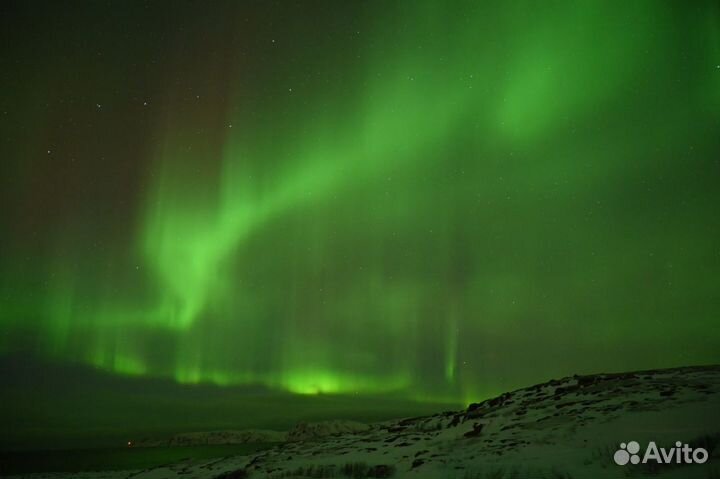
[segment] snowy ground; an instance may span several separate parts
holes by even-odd
[[[35,474],[15,477],[99,479],[171,479],[330,477],[365,477],[495,479],[507,478],[590,479],[643,477],[720,479],[720,367],[695,367],[632,373],[570,377],[510,392],[460,411],[374,424],[368,427],[334,422],[304,426],[288,435],[292,440],[270,450],[248,456],[239,456],[200,462],[189,461],[142,471],[122,471],[73,474]],[[635,440],[644,447],[650,440],[667,449],[678,441],[707,449],[711,456],[705,464],[635,465],[617,466],[612,458],[620,443]]]

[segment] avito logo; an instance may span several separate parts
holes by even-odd
[[[701,464],[705,463],[708,459],[708,452],[703,448],[692,448],[687,444],[683,444],[679,441],[676,442],[674,447],[667,449],[663,448],[659,448],[655,442],[651,441],[646,448],[641,459],[639,454],[640,450],[640,444],[636,441],[620,444],[620,448],[614,454],[613,458],[616,464],[624,466],[629,463],[634,464],[654,462],[658,464],[690,464],[694,463]]]

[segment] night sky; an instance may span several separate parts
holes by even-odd
[[[0,15],[0,354],[60,366],[87,366],[119,378],[152,378],[184,385],[249,386],[302,395],[392,395],[414,401],[464,403],[562,375],[720,362],[720,9],[718,2],[617,1],[589,2],[334,2],[1,2]]]

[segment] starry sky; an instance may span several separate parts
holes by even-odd
[[[720,290],[720,5],[714,1],[450,2],[433,1],[179,2],[3,2],[0,8],[0,329],[0,353],[21,371],[17,357],[55,366],[87,367],[120,380],[141,378],[223,388],[258,386],[293,396],[387,395],[422,402],[465,403],[556,376],[720,362]]]

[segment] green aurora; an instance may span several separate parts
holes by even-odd
[[[0,161],[3,228],[0,251],[0,353],[27,354],[59,363],[86,364],[116,374],[175,379],[179,383],[262,386],[300,394],[395,394],[412,400],[466,402],[558,375],[720,362],[720,214],[720,5],[716,2],[473,2],[410,1],[404,2],[211,3],[179,2],[171,8],[118,2],[113,13],[91,1],[76,8],[49,5],[40,13],[23,6],[4,7]]]

